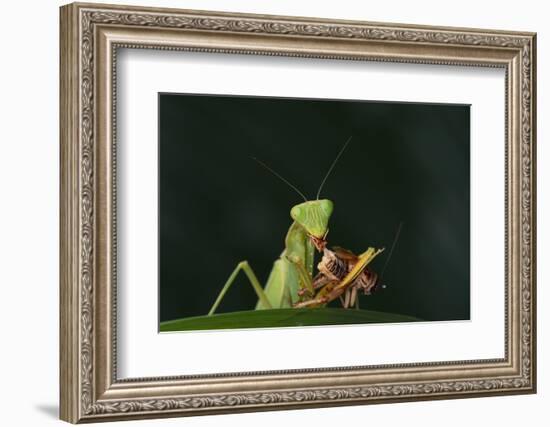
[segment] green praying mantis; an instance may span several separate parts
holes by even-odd
[[[296,191],[305,201],[290,208],[290,215],[293,221],[285,237],[285,248],[275,262],[264,288],[247,261],[239,262],[224,285],[208,314],[213,315],[227,292],[235,281],[240,271],[245,273],[258,298],[255,310],[297,307],[313,307],[322,306],[341,295],[365,270],[366,266],[384,249],[369,248],[364,253],[355,257],[353,264],[343,277],[334,277],[323,282],[325,286],[320,290],[315,286],[313,273],[314,255],[315,251],[324,252],[327,245],[328,225],[334,206],[333,201],[326,199],[319,199],[321,191],[328,177],[352,138],[350,137],[336,156],[319,187],[316,200],[309,200],[293,185],[280,175],[259,160],[255,160]]]

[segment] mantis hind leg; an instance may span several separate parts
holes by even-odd
[[[267,308],[272,308],[268,298],[255,274],[247,261],[241,261],[236,267],[227,280],[208,314],[209,316],[214,314],[226,293],[234,282],[238,274],[241,270],[245,273],[258,297],[260,302]]]

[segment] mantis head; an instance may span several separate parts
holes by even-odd
[[[333,202],[327,199],[307,201],[294,206],[291,210],[290,214],[293,220],[305,229],[316,249],[322,252],[326,245],[326,237],[328,233],[328,222],[333,211]]]
[[[338,160],[351,140],[350,136],[335,158],[323,179],[317,192],[316,200],[307,200],[306,196],[296,187],[278,173],[264,163],[254,157],[253,159],[285,183],[304,199],[304,202],[294,206],[291,210],[290,214],[293,220],[301,226],[305,230],[313,244],[319,252],[322,252],[326,246],[326,237],[328,233],[328,222],[333,210],[333,202],[327,199],[319,199],[322,189]]]

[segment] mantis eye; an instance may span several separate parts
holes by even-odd
[[[298,207],[293,207],[291,211],[291,216],[295,219],[300,216],[301,212],[301,209]]]

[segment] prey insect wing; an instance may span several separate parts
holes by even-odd
[[[356,262],[358,258],[359,257],[349,250],[341,247],[332,247],[332,251],[336,254],[338,258],[349,261]]]
[[[357,262],[351,270],[337,286],[335,289],[344,289],[353,283],[353,282],[364,270],[367,266],[377,255],[381,253],[385,249],[376,249],[371,247],[366,251],[360,255]]]

